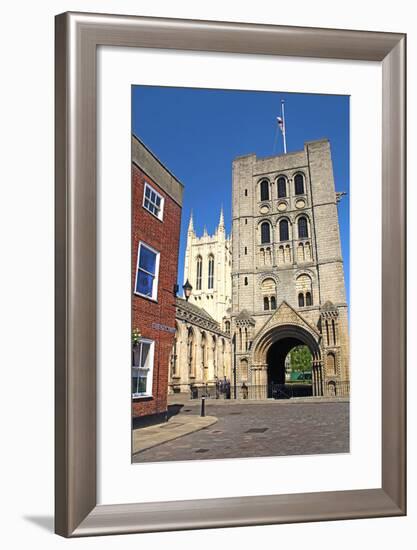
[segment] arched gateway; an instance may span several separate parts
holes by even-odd
[[[312,391],[313,395],[323,395],[322,365],[321,352],[318,338],[300,326],[288,324],[284,324],[270,329],[259,339],[253,353],[253,368],[263,375],[258,377],[260,384],[273,385],[281,385],[285,384],[285,360],[289,352],[298,345],[306,345],[310,350],[312,357]]]
[[[312,356],[312,395],[323,395],[322,353],[320,343],[321,335],[315,327],[309,324],[284,301],[274,315],[259,332],[253,342],[251,358],[252,385],[259,388],[260,397],[268,397],[268,387],[275,384],[280,385],[285,384],[285,360],[290,350],[299,345],[304,345],[308,347]]]

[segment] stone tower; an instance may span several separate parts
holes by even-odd
[[[235,336],[235,350],[236,384],[258,387],[262,398],[270,385],[285,383],[285,358],[292,348],[300,344],[307,345],[312,353],[312,395],[347,395],[349,388],[348,318],[340,240],[337,204],[340,197],[335,190],[329,140],[306,142],[302,151],[259,159],[254,154],[236,158],[233,163],[232,216],[233,221],[232,280],[232,329]]]
[[[220,326],[223,331],[230,332],[231,284],[231,244],[230,239],[226,234],[224,220],[223,209],[221,209],[218,227],[213,235],[208,235],[206,227],[201,238],[196,235],[193,224],[193,216],[191,215],[188,229],[184,271],[184,282],[188,279],[193,288],[190,302],[205,310]]]

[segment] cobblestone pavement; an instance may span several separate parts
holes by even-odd
[[[257,457],[287,455],[343,453],[349,452],[349,402],[296,403],[292,402],[244,403],[218,403],[208,400],[205,414],[218,417],[218,422],[212,426],[139,453],[133,457],[133,462],[153,462],[179,460]],[[185,415],[198,414],[200,402],[189,401],[184,403],[178,415],[178,419]]]

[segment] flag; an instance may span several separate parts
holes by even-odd
[[[277,122],[280,129],[283,135],[284,133],[284,122],[282,117],[278,116],[277,118]]]

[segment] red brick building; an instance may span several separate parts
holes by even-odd
[[[177,275],[183,186],[140,140],[132,135],[132,415],[137,425],[166,420],[167,402],[169,358],[175,335],[175,289]]]

